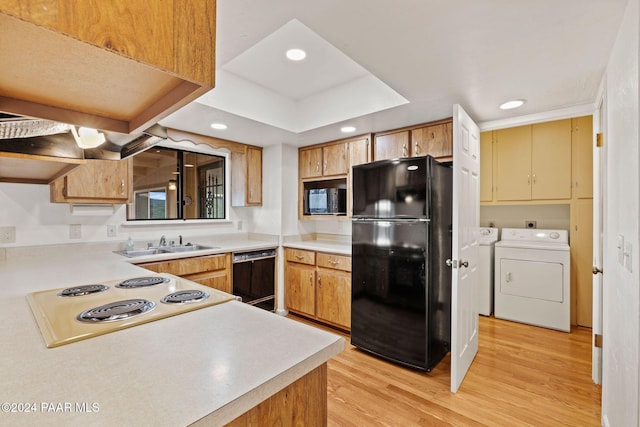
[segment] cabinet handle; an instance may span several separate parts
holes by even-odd
[[[121,195],[125,196],[125,181],[123,178],[121,181]]]
[[[305,257],[301,255],[295,255],[295,259],[296,258],[300,260],[304,259]]]
[[[407,145],[405,144],[403,144],[402,149],[402,155],[403,157],[407,157]]]
[[[419,155],[420,153],[420,148],[418,143],[416,140],[415,145],[415,154]]]
[[[309,277],[309,281],[311,286],[313,286],[313,273],[311,273]]]
[[[319,160],[316,164],[316,172],[319,172],[320,170],[320,164]]]
[[[321,277],[318,277],[318,287],[321,287]]]
[[[340,264],[340,262],[338,261],[333,260],[329,260],[328,262],[333,265],[335,266]]]
[[[527,180],[528,184],[531,184],[531,178],[529,173],[527,176]]]
[[[535,185],[536,181],[536,174],[533,174],[533,182]]]
[[[328,171],[327,170],[327,161],[325,161],[324,164],[324,172]]]

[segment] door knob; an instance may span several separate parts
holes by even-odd
[[[592,271],[593,275],[597,275],[598,273],[602,274],[604,272],[601,269],[594,265],[593,267],[592,265]]]
[[[468,268],[469,264],[468,261],[460,261],[459,264],[460,267],[463,267]]]

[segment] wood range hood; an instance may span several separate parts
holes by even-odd
[[[0,71],[0,113],[43,119],[120,134],[138,136],[168,115],[212,89],[214,85],[215,55],[216,1],[185,2],[178,0],[151,2],[144,0],[83,1],[69,0],[43,0],[36,2],[8,1],[0,4],[0,55],[4,59]],[[45,181],[56,177],[71,165],[83,162],[86,157],[44,156],[0,150],[0,182],[12,173],[17,180],[26,159],[39,162],[50,162],[26,167],[33,173],[39,171],[37,176],[26,177],[24,182]]]

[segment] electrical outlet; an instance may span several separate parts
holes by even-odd
[[[107,226],[107,237],[116,237],[116,233],[117,233],[116,229],[116,225],[110,224],[108,225]]]
[[[81,239],[81,225],[79,224],[70,224],[69,229],[69,238],[72,239]]]
[[[537,227],[537,222],[534,220],[525,220],[525,228],[532,229],[538,228]]]
[[[10,227],[0,227],[0,243],[15,243],[16,239],[16,228],[12,226],[8,226]]]

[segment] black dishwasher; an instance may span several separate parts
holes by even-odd
[[[233,253],[233,270],[232,274],[233,286],[233,294],[242,298],[243,302],[266,310],[275,311],[275,300],[274,296],[275,286],[275,265],[276,249],[262,250]]]

